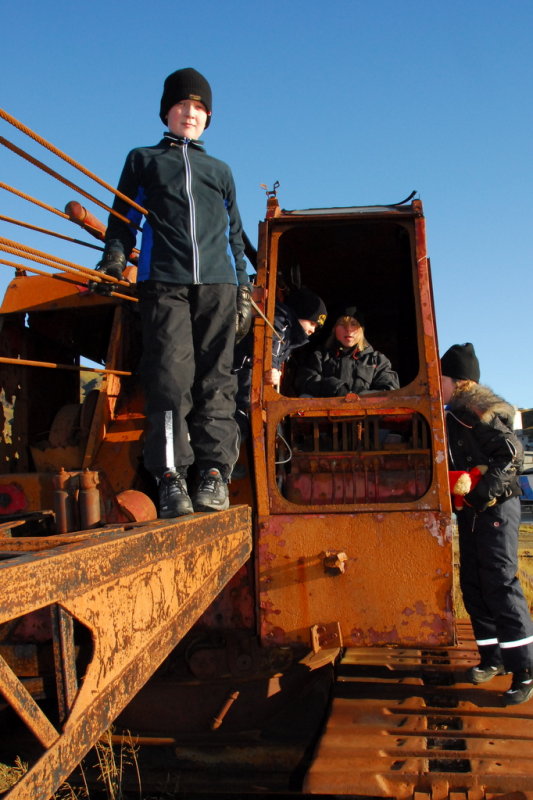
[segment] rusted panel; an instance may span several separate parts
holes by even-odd
[[[364,796],[406,798],[430,796],[444,799],[501,797],[515,791],[526,797],[533,784],[533,700],[521,708],[504,706],[502,696],[510,681],[509,676],[500,676],[489,684],[474,686],[465,682],[465,670],[477,661],[476,649],[469,626],[460,626],[461,643],[458,647],[421,650],[400,648],[348,649],[339,665],[331,716],[303,785],[304,792]]]
[[[55,310],[65,308],[72,308],[89,307],[94,304],[94,300],[83,281],[83,276],[80,275],[80,284],[69,281],[61,281],[42,276],[19,276],[13,279],[9,284],[0,307],[0,314],[24,313],[39,310]],[[112,298],[101,297],[98,301],[111,305],[117,301]]]
[[[48,750],[11,792],[10,800],[29,797],[46,800],[103,732],[248,557],[251,551],[250,510],[240,505],[220,514],[191,515],[177,523],[159,521],[127,531],[120,528],[110,529],[96,537],[62,547],[18,556],[0,564],[4,601],[0,614],[0,623],[54,603],[60,603],[67,612],[90,631],[95,649],[60,737],[54,742],[47,736]],[[34,708],[21,699],[19,706]]]
[[[308,623],[340,621],[345,646],[394,643],[435,645],[453,642],[452,589],[452,528],[447,516],[429,511],[414,511],[408,515],[401,512],[336,514],[334,520],[327,514],[276,515],[260,521],[259,545],[262,634],[266,642],[308,642]],[[344,569],[333,574],[324,567],[324,554],[329,551],[343,552],[347,557],[343,562]]]
[[[367,266],[395,286],[372,310],[383,327],[382,340],[404,367],[398,391],[321,398],[295,397],[289,381],[286,394],[264,384],[264,373],[272,364],[272,333],[260,319],[255,322],[251,416],[255,465],[258,524],[258,568],[262,641],[308,644],[310,627],[339,621],[345,644],[441,644],[453,642],[451,516],[436,331],[421,203],[394,208],[279,210],[262,225],[257,282],[266,295],[263,311],[273,320],[276,300],[286,297],[288,274],[298,262],[301,282],[320,292],[332,312],[341,301],[338,292],[351,293],[357,274],[362,297],[368,298],[377,285]],[[333,258],[337,279],[333,286],[323,279],[324,264]],[[390,323],[404,322],[401,348]],[[342,554],[341,566],[330,569],[330,554]],[[410,310],[399,318],[397,289],[403,296],[402,306]],[[359,275],[355,254],[359,251],[366,267]],[[370,335],[373,344],[380,331],[374,326]]]

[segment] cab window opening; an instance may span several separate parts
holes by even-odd
[[[340,310],[347,305],[357,305],[365,314],[365,338],[375,350],[384,354],[390,361],[399,378],[400,387],[407,385],[416,377],[419,367],[415,302],[414,297],[411,236],[407,227],[397,222],[386,221],[358,222],[352,219],[326,222],[294,224],[281,235],[279,242],[276,298],[283,302],[293,289],[305,286],[323,299],[328,311],[326,324],[311,335],[307,344],[293,351],[284,366],[280,391],[287,396],[296,396],[295,378],[300,365],[304,364],[312,351],[323,347],[331,333]]]

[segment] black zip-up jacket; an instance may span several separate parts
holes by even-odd
[[[138,268],[138,281],[151,280],[180,284],[249,284],[244,257],[243,228],[236,200],[234,180],[229,165],[208,155],[200,143],[168,133],[158,145],[133,149],[128,155],[118,185],[118,190],[148,210],[149,214],[144,224]],[[106,249],[119,245],[127,258],[135,244],[136,229],[110,214],[106,238]],[[138,226],[142,214],[117,197],[112,207]],[[228,241],[234,260],[234,265],[228,251]]]
[[[297,378],[297,389],[299,394],[308,394],[314,397],[324,397],[343,396],[349,393],[362,394],[369,391],[385,391],[399,388],[398,374],[393,370],[388,358],[368,344],[361,352],[356,348],[344,348],[340,345],[315,351],[299,371]]]
[[[517,477],[522,468],[523,458],[523,447],[513,431],[514,408],[487,387],[477,384],[475,386],[456,393],[447,407],[446,418],[448,437],[449,467],[453,470],[470,470],[475,466],[485,465],[488,469],[474,488],[465,497],[466,503],[478,511],[484,511],[494,498],[499,504],[511,497],[520,495],[521,491]]]

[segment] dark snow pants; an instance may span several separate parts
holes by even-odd
[[[465,607],[471,619],[475,637],[482,658],[495,663],[503,663],[508,672],[516,672],[533,667],[533,622],[517,575],[518,565],[518,534],[521,512],[519,499],[514,497],[478,513],[467,507],[457,514],[459,533],[460,555],[460,581]]]
[[[236,378],[232,372],[236,314],[236,286],[228,284],[179,285],[149,281],[138,285],[143,344],[141,375],[145,397],[147,424],[144,447],[145,467],[158,479],[167,470],[184,468],[195,462],[200,470],[218,466],[224,478],[228,479],[238,456],[238,428],[234,418],[235,408]]]

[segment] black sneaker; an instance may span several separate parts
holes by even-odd
[[[468,671],[468,680],[474,684],[481,684],[489,681],[498,675],[503,675],[507,673],[503,664],[485,664],[481,663],[477,666],[472,668]]]
[[[220,471],[216,468],[211,468],[201,473],[201,481],[195,494],[193,502],[195,511],[217,511],[229,509],[229,496],[227,483],[222,477]]]
[[[165,519],[172,518],[193,513],[194,509],[190,498],[188,492],[185,474],[180,472],[169,471],[162,476],[159,485],[159,518]]]
[[[504,694],[504,698],[506,705],[513,705],[522,703],[527,701],[533,697],[533,678],[528,671],[514,674],[511,686]]]

